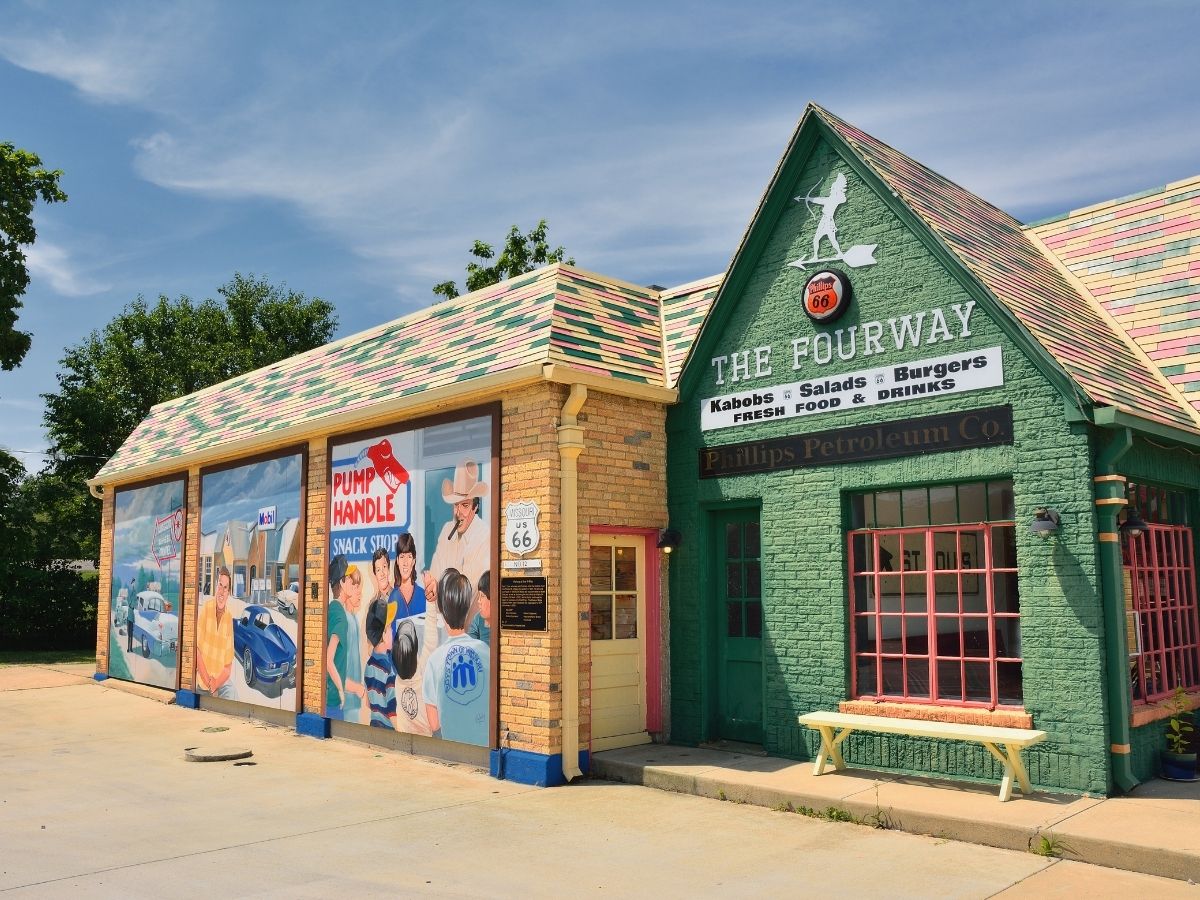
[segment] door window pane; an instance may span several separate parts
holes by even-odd
[[[593,594],[591,606],[591,635],[593,640],[607,640],[613,637],[612,621],[612,596]]]
[[[612,591],[612,548],[607,546],[592,546],[590,553],[591,586],[593,590]]]
[[[727,601],[726,605],[727,609],[726,614],[726,632],[728,637],[743,637],[742,604],[740,601]]]
[[[745,558],[758,558],[760,555],[760,536],[759,523],[755,521],[745,523],[744,530],[744,547],[743,552]]]
[[[746,578],[745,587],[745,596],[749,598],[758,598],[762,596],[760,567],[758,562],[749,562],[745,564],[745,574]]]
[[[627,548],[617,547],[616,551],[615,568],[615,588],[619,591],[626,591],[637,590],[637,575],[636,552],[633,548]]]
[[[755,601],[747,601],[745,605],[745,611],[746,637],[751,638],[762,638],[762,606],[761,602]]]
[[[742,570],[742,565],[736,562],[726,563],[726,580],[727,596],[731,598],[739,598],[743,596]]]
[[[631,639],[637,637],[637,594],[618,594],[615,598],[616,609],[615,614],[615,624],[614,635],[616,639]]]
[[[731,559],[740,559],[742,555],[741,534],[741,529],[739,523],[726,523],[725,530],[726,556]]]

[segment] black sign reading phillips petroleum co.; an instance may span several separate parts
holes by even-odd
[[[1013,443],[1012,408],[1005,405],[974,410],[755,441],[700,449],[699,454],[699,477],[707,478],[873,460]]]

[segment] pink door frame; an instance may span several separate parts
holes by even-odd
[[[589,534],[615,535],[643,539],[646,564],[646,607],[645,640],[646,657],[644,661],[646,677],[646,726],[648,732],[662,732],[661,673],[661,592],[660,588],[661,568],[661,552],[656,545],[660,529],[601,525],[592,525]]]

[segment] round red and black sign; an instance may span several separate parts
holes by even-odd
[[[804,311],[814,322],[825,323],[833,321],[844,313],[852,298],[852,287],[848,278],[840,271],[829,269],[814,273],[805,284],[803,295]]]

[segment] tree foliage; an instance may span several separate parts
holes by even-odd
[[[491,244],[476,240],[469,252],[478,260],[467,263],[466,291],[470,292],[498,283],[503,280],[528,272],[553,262],[565,262],[573,266],[575,262],[574,258],[564,259],[566,250],[561,246],[551,249],[547,239],[547,224],[545,219],[541,219],[535,228],[523,236],[516,225],[512,225],[498,259]],[[452,279],[435,285],[432,290],[436,294],[452,299],[460,295],[457,285]],[[491,264],[484,264],[493,259],[497,260]]]
[[[67,348],[60,362],[57,393],[42,395],[46,405],[43,422],[51,444],[49,466],[35,479],[42,510],[56,519],[64,558],[96,558],[100,508],[87,494],[85,483],[120,446],[153,406],[321,345],[331,339],[338,323],[331,303],[271,284],[264,279],[238,274],[216,292],[221,297],[196,303],[184,295],[173,301],[162,295],[152,304],[139,296],[100,331],[94,331],[78,344]]]
[[[36,234],[32,218],[33,208],[40,197],[45,203],[63,202],[68,198],[57,183],[63,172],[46,170],[36,154],[20,149],[7,142],[0,142],[0,368],[10,371],[20,364],[30,347],[31,335],[16,328],[21,299],[29,283],[26,256],[20,247],[34,243]]]

